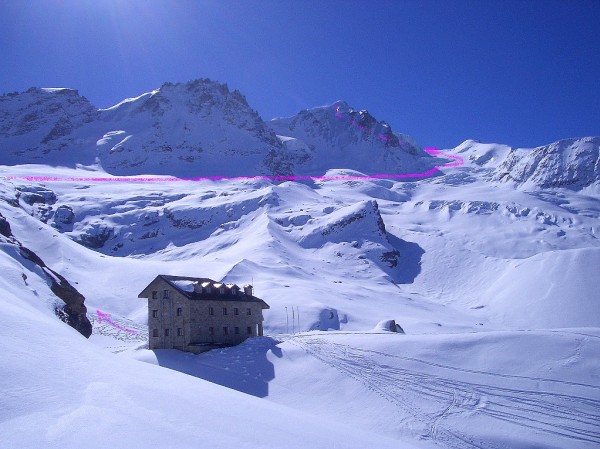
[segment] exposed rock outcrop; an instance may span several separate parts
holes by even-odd
[[[405,333],[401,326],[395,322],[395,320],[391,319],[393,320],[383,320],[378,323],[375,327],[374,330],[391,332],[405,334]]]
[[[542,188],[557,187],[565,187],[570,189],[577,190],[600,182],[600,137],[586,137],[577,139],[566,139],[530,150],[513,150],[497,169],[494,179],[501,181],[512,181],[518,184],[530,183]]]
[[[63,321],[87,338],[92,334],[92,326],[86,315],[87,310],[84,303],[85,297],[70,284],[64,277],[47,266],[41,258],[34,252],[20,243],[12,234],[10,224],[6,218],[0,214],[0,234],[6,238],[6,242],[18,247],[19,254],[25,259],[32,262],[40,268],[52,292],[64,302],[64,306],[55,308],[56,315]]]

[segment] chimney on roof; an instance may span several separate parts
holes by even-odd
[[[253,289],[252,285],[248,284],[247,284],[243,287],[245,295],[250,296],[252,296],[253,293]]]

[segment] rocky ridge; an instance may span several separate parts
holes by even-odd
[[[13,235],[11,229],[10,224],[3,215],[0,214],[0,241],[3,251],[10,255],[22,265],[25,266],[29,263],[34,263],[36,273],[44,278],[54,295],[62,300],[64,304],[55,306],[54,311],[57,317],[87,338],[92,334],[92,326],[86,315],[87,311],[86,307],[84,303],[85,299],[83,295],[76,289],[61,275],[46,265],[42,259],[32,250],[22,245]],[[27,275],[22,273],[23,282],[27,285]]]
[[[328,168],[347,168],[369,173],[393,173],[418,166],[429,168],[432,159],[404,136],[395,135],[385,122],[378,122],[365,111],[356,112],[344,102],[337,102],[335,111],[330,107],[300,112],[284,135],[275,135],[284,124],[282,120],[266,123],[238,90],[230,91],[227,85],[206,79],[201,79],[185,83],[166,83],[156,90],[123,101],[108,109],[96,109],[74,89],[33,89],[0,97],[0,145],[5,150],[0,156],[0,164],[51,163],[58,166],[96,166],[113,175],[159,174],[181,177],[207,177],[322,175]],[[302,140],[292,128],[303,129]]]

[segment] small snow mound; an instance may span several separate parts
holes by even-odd
[[[396,324],[395,320],[382,320],[375,326],[374,330],[381,331],[386,331],[399,333],[403,334],[405,333],[401,326],[398,324]]]

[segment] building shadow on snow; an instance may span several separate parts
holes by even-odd
[[[212,350],[202,354],[196,355],[175,350],[154,350],[159,365],[174,370],[203,379],[216,384],[258,397],[267,397],[269,392],[268,384],[275,376],[274,367],[267,357],[268,353],[281,359],[283,351],[276,345],[280,342],[270,337],[255,337],[247,340],[241,344],[233,347]]]
[[[408,242],[388,233],[387,237],[390,243],[399,253],[398,263],[394,270],[393,278],[396,283],[401,284],[412,284],[421,271],[421,263],[422,255],[426,252],[417,244],[412,242]]]

